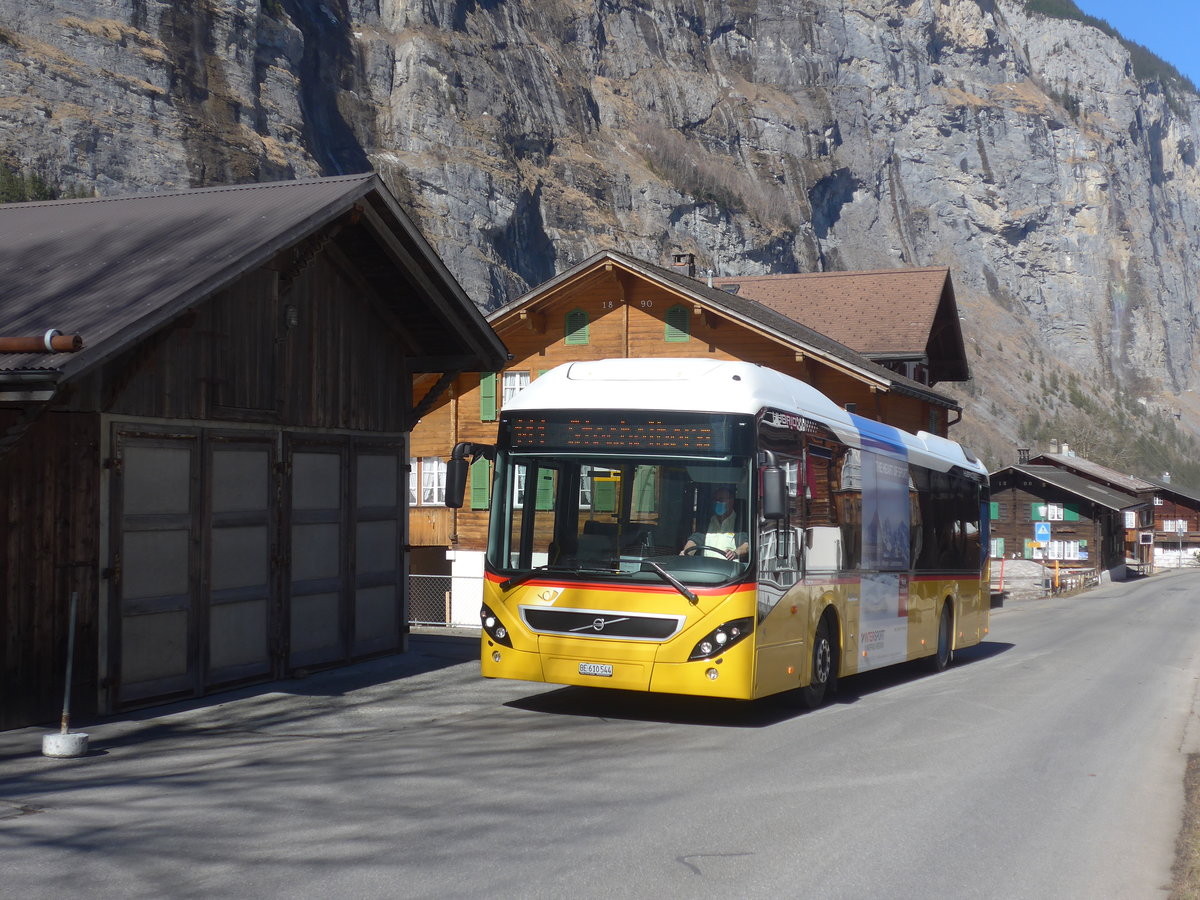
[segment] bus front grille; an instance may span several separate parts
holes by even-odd
[[[679,633],[685,622],[685,616],[667,615],[642,615],[616,611],[569,609],[535,606],[520,606],[520,613],[523,621],[533,632],[578,637],[594,637],[625,640],[665,641]]]

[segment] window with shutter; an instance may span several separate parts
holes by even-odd
[[[576,309],[567,313],[565,317],[565,334],[564,343],[568,345],[587,345],[589,341],[589,318],[587,312],[581,309]]]
[[[491,463],[486,459],[480,458],[470,466],[470,508],[476,510],[488,508],[491,476]]]
[[[687,306],[683,304],[676,304],[668,309],[665,321],[665,342],[687,342],[690,338],[690,312]]]
[[[497,409],[496,372],[485,372],[480,375],[480,421],[495,421],[497,417]]]

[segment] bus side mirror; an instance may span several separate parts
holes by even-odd
[[[468,460],[461,458],[452,458],[448,461],[446,472],[445,507],[458,509],[463,506],[469,465]]]
[[[762,517],[767,520],[778,521],[785,519],[787,512],[787,487],[785,474],[782,468],[777,465],[767,465],[762,470]]]

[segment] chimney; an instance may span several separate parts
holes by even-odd
[[[1031,448],[1018,448],[1018,464],[1025,465],[1023,464],[1028,464],[1030,458]]]
[[[673,256],[673,266],[677,268],[686,268],[686,272],[689,278],[695,278],[696,273],[695,258],[695,254],[691,253],[675,253]]]
[[[1072,456],[1069,445],[1065,442],[1060,444],[1060,449],[1061,455],[1066,456]]]
[[[1051,446],[1051,453],[1056,455],[1059,451],[1059,443],[1056,438],[1052,438],[1050,442]]]
[[[1167,484],[1171,483],[1171,479],[1170,472],[1164,471],[1161,478],[1162,481]]]

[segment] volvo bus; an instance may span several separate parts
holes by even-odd
[[[956,649],[978,644],[988,631],[990,598],[986,568],[988,479],[984,466],[955,442],[923,431],[913,434],[850,413],[802,381],[755,364],[699,359],[615,359],[562,365],[538,378],[501,411],[496,445],[459,443],[447,468],[447,505],[461,505],[467,478],[492,477],[481,625],[482,674],[491,677],[747,700],[790,691],[809,706],[818,706],[845,676],[924,657],[935,671],[947,667]]]

